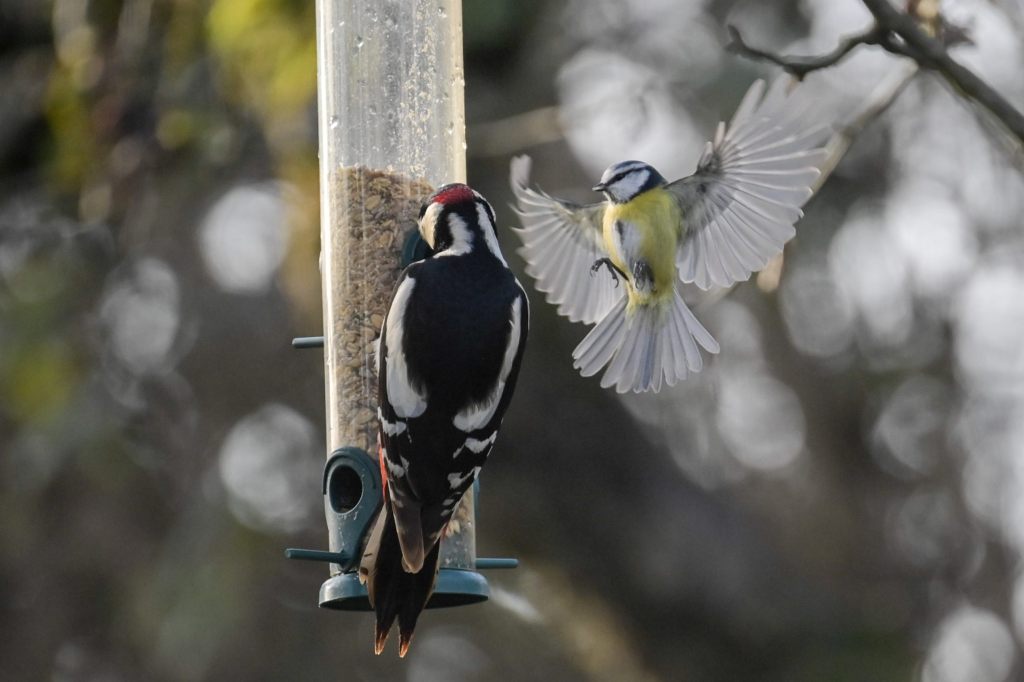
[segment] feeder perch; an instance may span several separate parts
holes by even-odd
[[[378,465],[365,451],[350,447],[334,452],[325,467],[322,489],[329,536],[330,551],[289,549],[285,553],[288,558],[325,562],[331,565],[332,577],[321,586],[318,604],[323,608],[361,611],[370,610],[366,589],[358,577],[358,566],[363,542],[382,500],[382,484]],[[449,565],[440,569],[434,592],[426,608],[450,607],[480,602],[489,597],[487,580],[475,570]],[[473,569],[497,569],[516,568],[519,561],[513,558],[474,558]],[[479,482],[474,487],[474,495],[479,498]],[[451,549],[445,558],[451,563]]]

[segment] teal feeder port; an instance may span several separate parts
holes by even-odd
[[[319,607],[347,611],[371,611],[365,587],[358,578],[358,566],[366,536],[383,500],[379,464],[362,449],[347,447],[335,451],[325,465],[322,490],[329,535],[330,551],[289,548],[285,553],[287,558],[330,563],[332,576],[319,588]],[[512,558],[472,558],[472,568],[466,567],[464,558],[460,567],[444,566],[440,568],[434,592],[426,608],[454,607],[486,601],[489,596],[488,582],[477,570],[516,568],[519,560]],[[478,496],[479,484],[474,487],[473,496]],[[442,555],[451,554],[442,544]],[[442,563],[456,563],[442,559]]]
[[[325,514],[328,528],[330,550],[336,558],[331,567],[332,573],[357,571],[363,541],[383,500],[382,486],[376,462],[364,451],[358,448],[348,447],[334,452],[325,465],[322,487]]]

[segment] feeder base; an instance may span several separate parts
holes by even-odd
[[[489,588],[486,579],[480,573],[471,570],[450,568],[440,568],[433,594],[427,604],[426,609],[451,607],[483,602],[489,598]],[[329,609],[351,611],[371,611],[366,588],[359,580],[356,572],[348,572],[333,576],[322,584],[319,595],[319,607]]]

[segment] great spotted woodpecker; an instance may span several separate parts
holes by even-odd
[[[380,654],[396,617],[399,625],[399,656],[406,655],[416,622],[431,595],[438,568],[440,541],[462,496],[473,484],[491,450],[514,389],[527,338],[529,314],[526,294],[503,258],[496,239],[494,210],[480,194],[463,184],[449,184],[437,190],[419,212],[419,232],[431,250],[430,256],[407,267],[400,277],[381,331],[378,354],[380,460],[385,483],[384,504],[369,536],[359,569],[376,613],[375,652]]]

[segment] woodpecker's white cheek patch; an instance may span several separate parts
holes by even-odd
[[[435,228],[440,214],[443,209],[443,205],[436,203],[432,203],[428,207],[423,216],[419,222],[419,231],[421,236],[432,250],[435,246],[435,238],[436,240]]]
[[[403,352],[404,322],[406,311],[415,283],[413,277],[407,277],[398,288],[385,323],[387,351],[387,374],[386,378],[387,398],[397,416],[403,418],[412,418],[420,416],[426,409],[426,396],[418,392],[410,380],[407,363]]]
[[[521,299],[516,297],[511,307],[510,324],[510,331],[502,365],[500,369],[498,380],[490,393],[482,403],[470,406],[457,413],[453,420],[454,426],[460,430],[467,433],[483,428],[490,422],[496,411],[502,395],[518,349],[522,330]]]

